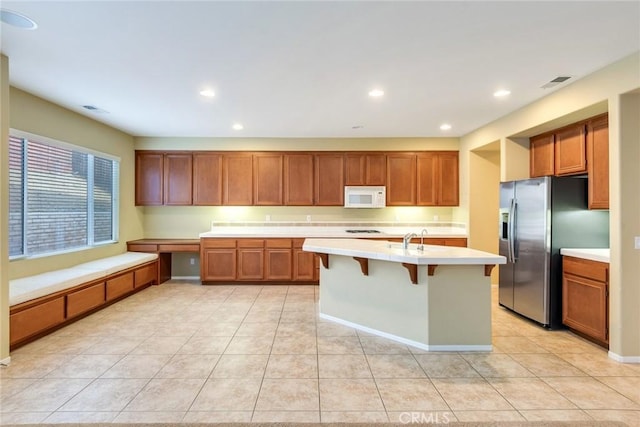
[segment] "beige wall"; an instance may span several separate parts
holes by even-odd
[[[123,252],[126,248],[125,241],[142,237],[143,232],[141,212],[134,205],[134,163],[133,138],[122,132],[13,87],[10,90],[9,104],[11,113],[10,124],[11,128],[47,137],[85,147],[116,156],[121,159],[120,170],[120,212],[119,243],[60,255],[11,261],[9,265],[9,278],[22,277],[74,265],[78,263],[116,254]]]
[[[500,144],[496,142],[470,152],[469,173],[472,178],[469,199],[469,211],[473,213],[469,220],[469,229],[475,231],[469,241],[469,246],[475,249],[497,254],[499,252],[497,235],[498,231],[498,218],[500,171],[501,159]],[[498,284],[498,268],[494,268],[491,277],[491,284]]]
[[[612,258],[610,280],[619,286],[612,286],[610,290],[610,336],[612,351],[619,355],[636,355],[640,361],[640,250],[634,248],[634,236],[640,236],[640,158],[640,89],[632,93],[624,94],[611,100],[612,108],[618,111],[617,120],[613,124],[619,143],[610,147],[612,185],[611,190],[611,213],[612,231],[611,246]],[[640,73],[640,65],[636,72]]]
[[[8,269],[9,264],[8,257],[8,236],[5,235],[8,229],[8,192],[3,189],[9,188],[8,179],[8,143],[9,121],[9,90],[8,59],[5,55],[0,55],[0,186],[3,190],[0,193],[0,361],[9,357],[9,302]]]
[[[611,221],[610,231],[611,253],[610,314],[611,318],[610,349],[614,356],[633,360],[636,356],[640,361],[640,338],[638,316],[638,305],[640,290],[640,277],[638,273],[639,251],[633,249],[632,241],[633,235],[640,235],[637,186],[640,181],[638,173],[638,119],[637,94],[621,96],[640,87],[640,53],[636,53],[581,79],[513,113],[499,119],[461,138],[460,142],[461,152],[461,208],[456,214],[467,218],[473,225],[470,229],[470,240],[473,246],[489,244],[490,236],[482,237],[483,221],[487,222],[484,227],[495,228],[495,218],[483,220],[475,217],[475,211],[469,211],[469,194],[473,189],[475,177],[470,176],[470,151],[496,141],[501,141],[501,180],[509,180],[528,176],[528,152],[525,141],[528,137],[605,111],[609,112],[610,159]]]

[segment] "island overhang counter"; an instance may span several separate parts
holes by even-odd
[[[467,248],[426,245],[420,251],[420,245],[411,244],[405,249],[401,243],[358,239],[305,239],[303,250],[316,253],[321,258],[319,297],[320,317],[429,351],[491,351],[491,290],[490,273],[493,266],[506,263],[505,257]]]

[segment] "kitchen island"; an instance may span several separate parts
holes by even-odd
[[[353,239],[312,239],[305,240],[302,250],[318,254],[323,263],[320,272],[320,317],[429,351],[491,351],[491,292],[490,273],[493,266],[507,262],[504,257],[467,248],[425,245],[422,251],[417,244],[409,244],[406,250],[402,243]]]

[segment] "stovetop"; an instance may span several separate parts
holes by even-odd
[[[380,231],[371,229],[347,229],[346,232],[351,233],[380,233]]]

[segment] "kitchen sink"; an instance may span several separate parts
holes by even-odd
[[[431,245],[424,245],[424,250],[420,250],[418,247],[421,245],[414,243],[409,244],[407,249],[404,248],[402,243],[390,243],[386,246],[391,249],[405,251],[409,253],[415,252],[417,254],[421,254],[425,252],[440,252],[448,250],[446,247]]]

